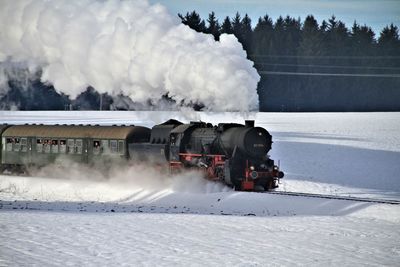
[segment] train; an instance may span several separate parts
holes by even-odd
[[[53,163],[65,160],[91,165],[101,162],[108,164],[130,164],[139,162],[167,168],[171,174],[193,169],[202,171],[207,179],[221,182],[240,191],[266,191],[276,188],[284,174],[268,154],[272,145],[272,137],[268,131],[261,127],[255,127],[255,120],[246,120],[245,124],[231,123],[220,123],[216,125],[200,121],[194,121],[186,124],[176,120],[171,119],[163,123],[158,124],[150,128],[132,125],[107,126],[95,125],[48,125],[36,124],[14,125],[0,125],[0,171],[18,172],[26,171],[31,167],[39,168]]]

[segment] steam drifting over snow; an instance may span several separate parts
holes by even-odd
[[[177,103],[203,103],[208,110],[220,111],[225,110],[245,111],[256,110],[258,106],[257,84],[260,78],[251,61],[247,60],[245,52],[240,44],[233,35],[222,35],[219,42],[215,42],[212,36],[195,32],[168,13],[165,7],[159,4],[151,5],[145,0],[139,1],[103,1],[87,0],[71,1],[17,0],[3,2],[0,11],[0,62],[26,62],[30,69],[41,68],[43,72],[41,77],[42,81],[53,84],[56,89],[74,98],[89,86],[93,86],[99,93],[122,94],[129,96],[133,101],[142,102],[149,100],[156,102],[166,93]]]

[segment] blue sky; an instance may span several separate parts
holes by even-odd
[[[220,21],[227,15],[231,17],[238,11],[242,16],[247,12],[253,20],[253,25],[257,22],[258,18],[267,14],[272,17],[274,22],[279,15],[287,16],[299,17],[303,20],[309,14],[313,14],[320,24],[323,19],[327,20],[334,14],[339,19],[344,21],[349,29],[355,20],[360,24],[366,24],[372,28],[377,35],[387,25],[393,23],[399,27],[400,25],[400,0],[308,0],[150,0],[151,3],[160,3],[166,6],[172,14],[182,13],[186,14],[187,11],[196,10],[203,18],[207,18],[211,11],[215,12]]]

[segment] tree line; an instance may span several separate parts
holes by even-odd
[[[257,88],[260,99],[260,111],[400,111],[400,43],[398,27],[392,24],[385,27],[377,36],[368,25],[360,25],[356,22],[349,28],[334,16],[319,23],[311,14],[303,20],[289,16],[277,18],[275,21],[267,15],[260,17],[253,28],[251,18],[246,14],[242,17],[238,12],[232,18],[227,16],[220,22],[212,11],[205,21],[195,10],[184,14],[178,14],[184,24],[199,32],[211,34],[217,42],[222,34],[234,34],[247,52],[247,56],[253,63],[262,78]],[[106,94],[100,94],[91,86],[74,100],[70,100],[66,95],[57,93],[52,85],[46,85],[40,82],[40,72],[36,77],[23,84],[18,80],[11,80],[7,83],[10,90],[5,94],[0,94],[0,109],[44,110],[85,109],[142,109],[141,104],[133,102],[125,96],[112,97]],[[162,100],[171,101],[167,94]],[[194,107],[200,109],[202,105]]]
[[[216,17],[215,12],[211,12],[205,21],[197,12],[193,11],[179,16],[184,24],[199,32],[210,34],[218,41],[221,34],[234,34],[247,53],[248,58],[255,62],[255,67],[261,75],[261,81],[258,87],[261,111],[363,111],[400,110],[400,43],[398,27],[392,24],[385,27],[377,36],[369,26],[359,24],[355,21],[349,30],[344,23],[333,16],[319,24],[312,14],[307,16],[304,21],[298,18],[280,16],[274,21],[267,15],[260,17],[253,29],[250,17],[246,14],[242,17],[238,12],[232,19],[228,16],[220,22]]]

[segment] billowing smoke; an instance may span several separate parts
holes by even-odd
[[[0,96],[6,93],[10,88],[7,81],[11,80],[15,83],[17,83],[19,88],[25,91],[29,85],[33,80],[38,78],[38,73],[34,70],[30,70],[24,63],[2,62],[0,64]]]
[[[9,89],[8,82],[8,76],[6,72],[6,68],[4,67],[0,64],[0,97],[4,96],[2,95],[6,93],[7,93]]]
[[[233,35],[222,34],[219,42],[215,42],[212,35],[201,34],[180,23],[179,19],[169,14],[165,7],[159,4],[151,5],[145,0],[128,1],[64,0],[51,1],[45,0],[14,0],[2,1],[0,11],[0,62],[25,62],[30,69],[38,68],[42,70],[41,81],[54,85],[55,89],[74,98],[91,85],[99,92],[114,95],[124,94],[136,102],[150,101],[157,103],[163,95],[167,95],[179,105],[193,103],[203,104],[206,109],[216,111],[243,111],[256,110],[258,106],[257,84],[260,78],[251,61],[246,59],[246,54],[241,45]]]
[[[7,61],[5,62],[0,62],[0,110],[18,110],[20,105],[19,101],[22,99],[10,99],[6,97],[9,92],[12,91],[12,87],[17,88],[21,94],[27,95],[32,87],[31,85],[40,78],[40,74],[33,69],[29,69],[29,68],[25,63],[21,62],[11,62]],[[11,81],[12,86],[9,85]]]

